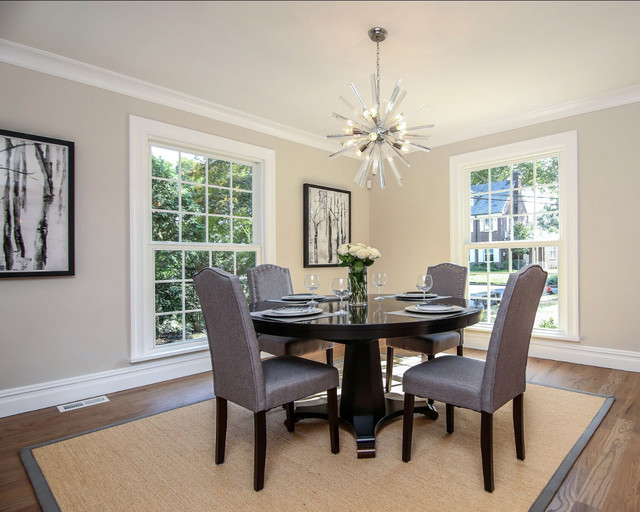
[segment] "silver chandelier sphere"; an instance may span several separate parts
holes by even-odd
[[[380,99],[380,43],[384,41],[388,34],[384,28],[374,27],[368,31],[370,39],[376,43],[376,73],[371,75],[371,84],[373,104],[368,107],[352,82],[350,86],[361,108],[356,108],[343,97],[339,97],[352,113],[350,118],[333,112],[332,115],[346,124],[342,134],[326,135],[332,139],[344,139],[340,150],[332,154],[331,159],[353,150],[363,161],[354,179],[362,187],[365,183],[370,171],[372,176],[379,175],[381,189],[386,187],[385,170],[385,159],[399,186],[402,186],[402,177],[394,161],[395,156],[408,167],[410,163],[402,156],[412,148],[427,152],[431,149],[417,142],[430,138],[428,136],[413,133],[419,130],[433,128],[433,124],[420,126],[408,127],[406,121],[427,105],[423,105],[405,115],[399,110],[400,106],[407,92],[401,89],[402,79],[398,80],[388,101]]]

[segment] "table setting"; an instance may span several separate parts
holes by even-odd
[[[349,296],[349,288],[348,283],[345,279],[339,278],[334,279],[332,287],[336,297],[315,294],[315,290],[319,287],[320,279],[318,275],[313,274],[305,276],[305,285],[312,293],[296,293],[283,296],[278,299],[269,299],[265,302],[284,304],[285,305],[265,310],[250,312],[253,317],[264,317],[274,320],[286,322],[300,322],[312,319],[317,319],[337,315],[341,315],[346,313],[342,307],[342,302],[344,298]],[[338,311],[326,311],[316,306],[321,302],[330,302],[340,300],[340,306]]]
[[[331,280],[332,295],[317,295],[320,284],[319,276],[312,274],[306,276],[304,285],[311,293],[290,295],[251,304],[253,322],[257,332],[267,335],[308,339],[314,338],[344,345],[342,384],[339,414],[342,421],[351,425],[356,439],[356,451],[358,458],[375,457],[376,433],[378,426],[402,412],[402,403],[384,396],[379,340],[425,335],[462,329],[478,322],[483,310],[470,308],[468,300],[429,292],[433,285],[432,277],[426,273],[419,276],[416,282],[417,291],[381,295],[382,288],[388,284],[386,272],[371,272],[370,278],[378,293],[367,294],[367,270],[380,256],[379,251],[366,245],[349,243],[338,247],[339,267],[347,267],[347,277],[336,277]],[[295,410],[296,417],[327,417],[324,405],[298,405]],[[439,413],[426,401],[420,408],[420,412],[433,420]]]

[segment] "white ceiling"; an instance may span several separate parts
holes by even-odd
[[[340,94],[356,104],[348,84],[353,81],[367,102],[371,96],[369,76],[375,71],[375,45],[367,36],[368,29],[380,25],[389,31],[388,39],[381,44],[382,97],[387,99],[396,80],[402,78],[408,93],[403,105],[405,112],[427,102],[427,108],[415,117],[415,124],[433,123],[431,146],[540,120],[640,99],[640,2],[593,1],[539,2],[296,1],[124,2],[0,2],[0,38],[109,70],[321,136],[340,131],[340,123],[329,116],[333,110],[347,114],[339,99]]]

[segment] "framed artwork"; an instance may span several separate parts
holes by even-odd
[[[0,250],[0,278],[5,278],[74,275],[74,142],[66,141],[4,130],[0,130],[0,218],[2,242]]]
[[[350,241],[351,221],[351,192],[349,191],[308,184],[303,185],[303,210],[304,226],[303,230],[304,256],[304,268],[337,266],[339,262],[337,250],[340,245]]]

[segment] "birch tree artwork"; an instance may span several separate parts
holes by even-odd
[[[2,249],[0,253],[0,277],[28,277],[42,275],[74,275],[73,242],[73,160],[74,146],[71,142],[0,130],[0,185],[2,191],[0,200],[2,233]]]
[[[305,247],[305,267],[318,266],[334,266],[338,264],[337,249],[340,245],[350,241],[350,192],[341,190],[305,184],[304,193],[305,227],[304,231]]]

